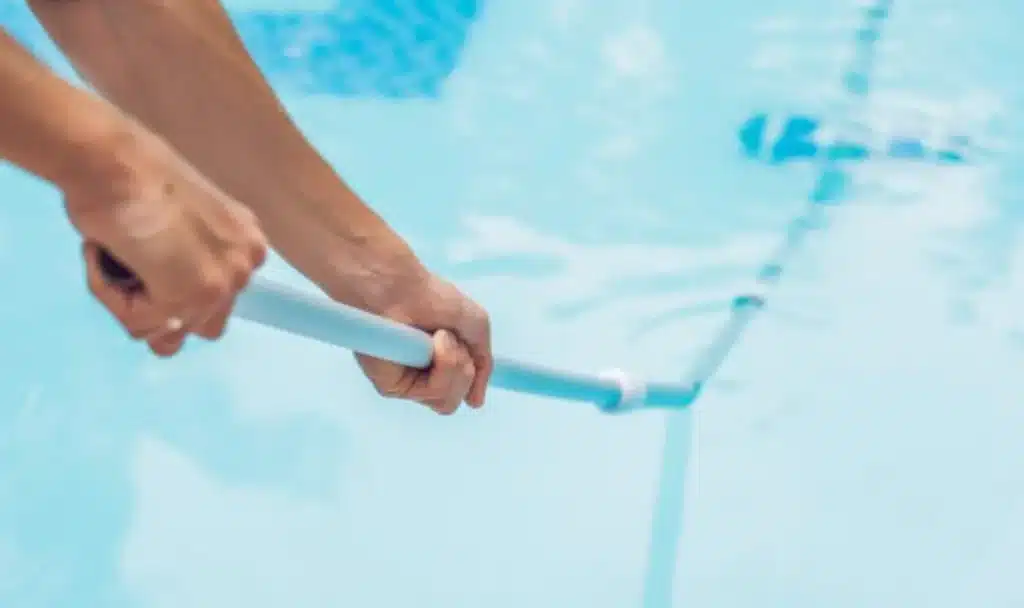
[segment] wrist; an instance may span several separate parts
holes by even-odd
[[[433,275],[397,235],[391,238],[376,240],[372,243],[362,242],[352,242],[338,250],[334,263],[336,269],[332,280],[321,283],[333,299],[355,306],[363,310],[403,322],[414,322],[414,319],[402,318],[400,310],[407,308],[408,302],[422,299],[429,293]]]
[[[283,166],[263,173],[259,197],[239,196],[255,213],[272,245],[290,264],[315,283],[333,299],[375,314],[391,317],[412,298],[420,298],[429,291],[432,275],[405,241],[324,163],[318,157],[305,163],[295,163],[282,173]],[[258,199],[264,204],[251,204]]]
[[[72,207],[82,205],[114,205],[137,198],[140,190],[146,140],[156,138],[128,117],[118,117],[91,125],[88,129],[70,136],[68,140],[67,162],[62,164],[59,171],[54,177],[54,184],[64,192],[67,203]]]

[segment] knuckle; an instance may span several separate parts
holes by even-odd
[[[230,265],[231,285],[232,289],[237,290],[243,289],[248,283],[251,277],[253,271],[253,267],[245,257],[239,256],[234,259]]]
[[[197,281],[196,290],[198,297],[205,301],[217,301],[227,296],[231,291],[228,279],[223,272],[209,272],[201,274]]]
[[[250,258],[252,262],[252,268],[260,268],[266,261],[268,253],[268,247],[265,241],[261,239],[257,239],[250,247]]]
[[[240,223],[252,231],[258,233],[259,220],[255,212],[251,209],[240,202],[234,200],[234,203],[231,207]]]

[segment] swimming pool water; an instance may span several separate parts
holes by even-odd
[[[1014,313],[1023,300],[1019,163],[1021,87],[1013,65],[1021,6],[1006,2],[894,0],[875,41],[863,28],[877,2],[602,0],[601,11],[580,0],[250,1],[228,3],[249,45],[302,128],[349,181],[411,240],[423,257],[490,307],[501,353],[582,370],[623,367],[651,378],[681,378],[727,323],[734,296],[747,294],[831,166],[821,160],[834,138],[849,139],[840,180],[785,267],[783,278],[691,412],[607,417],[580,406],[493,392],[488,408],[447,419],[375,397],[346,354],[238,322],[219,345],[196,344],[175,361],[155,361],[123,338],[83,289],[75,241],[53,190],[0,166],[0,270],[6,278],[0,421],[0,606],[479,606],[626,607],[665,607],[665,573],[651,569],[650,536],[655,531],[654,565],[671,566],[673,606],[1014,606],[1024,602],[1015,569],[1024,552],[1021,396],[1024,328]],[[0,19],[66,72],[19,4],[5,3]],[[667,428],[669,451],[669,493],[685,489],[684,510],[657,495]],[[678,563],[665,560],[662,542],[678,521],[684,526]],[[295,273],[273,260],[266,273],[300,285]],[[844,80],[854,66],[871,77],[865,88]],[[875,46],[869,71],[856,60],[867,42]]]

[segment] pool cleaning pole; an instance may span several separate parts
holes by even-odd
[[[234,316],[297,335],[415,368],[428,368],[432,359],[432,339],[427,333],[328,299],[304,293],[288,286],[257,277],[238,297],[233,312]],[[597,374],[575,373],[497,356],[490,384],[511,391],[562,400],[589,402],[608,414],[654,408],[680,408],[688,406],[699,392],[699,387],[677,383],[647,383],[618,370]],[[99,267],[110,283],[135,290],[144,288],[136,275],[107,252],[100,252]]]
[[[840,131],[817,159],[818,174],[802,214],[791,222],[779,246],[762,266],[752,291],[735,298],[730,317],[714,340],[699,356],[688,380],[696,388],[706,385],[739,340],[742,334],[763,307],[768,293],[779,281],[785,268],[813,231],[821,227],[827,210],[840,203],[848,185],[848,175],[840,165],[841,157],[833,151],[841,148],[849,134]],[[643,608],[669,608],[678,594],[674,593],[673,584],[677,569],[682,526],[684,495],[683,482],[690,450],[691,432],[687,413],[675,412],[670,414],[666,426],[658,493],[654,508],[643,592]],[[870,93],[877,43],[895,0],[876,0],[863,8],[862,20],[855,34],[854,53],[843,74],[843,95],[833,113],[843,127],[851,123]]]

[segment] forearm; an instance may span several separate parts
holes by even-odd
[[[351,191],[298,130],[248,54],[218,0],[178,0],[170,2],[110,0],[32,1],[34,10],[84,78],[120,107],[130,112],[174,146],[201,172],[256,212],[275,247],[307,274],[333,292],[334,297],[372,308],[371,302],[360,302],[337,278],[341,266],[358,278],[364,275],[418,273],[418,262],[403,241]],[[330,230],[352,246],[332,260],[316,259],[307,248],[292,245],[302,238],[298,231]],[[301,222],[297,216],[321,218],[316,222]]]
[[[125,151],[138,128],[134,123],[106,101],[63,80],[41,63],[0,28],[0,157],[29,172],[66,190],[88,182],[99,174],[105,174],[105,178],[116,181],[124,177],[117,168],[119,152]]]

